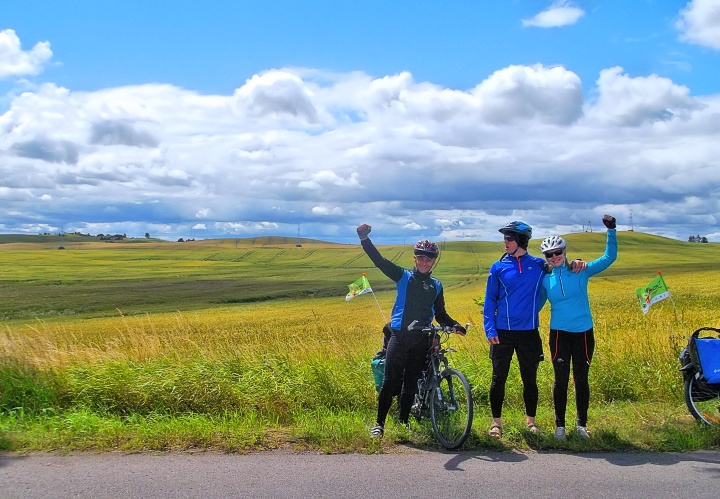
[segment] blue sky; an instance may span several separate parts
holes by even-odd
[[[497,238],[497,228],[516,218],[532,224],[538,237],[598,226],[604,212],[614,213],[624,228],[640,231],[682,239],[698,234],[720,242],[720,189],[720,0],[466,1],[263,1],[5,1],[0,12],[0,199],[5,209],[0,218],[0,232],[107,232],[141,236],[146,232],[165,239],[288,235],[353,243],[356,224],[370,222],[377,242]]]

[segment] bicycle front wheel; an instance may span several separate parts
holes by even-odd
[[[461,447],[470,434],[473,416],[473,406],[470,385],[462,373],[454,369],[445,369],[438,378],[438,386],[434,387],[430,403],[430,416],[435,434],[440,444],[447,449],[452,450]]]
[[[688,377],[685,381],[684,390],[685,400],[689,410],[696,419],[706,424],[713,426],[720,426],[720,388],[716,385],[709,385],[705,383],[700,383],[692,377]]]

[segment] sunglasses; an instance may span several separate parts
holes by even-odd
[[[515,236],[509,235],[505,235],[504,238],[505,241],[512,242],[516,242],[517,240]]]
[[[565,251],[561,249],[553,252],[548,252],[544,253],[544,255],[546,258],[550,258],[558,256],[561,256],[564,252]]]
[[[415,259],[418,261],[427,263],[430,262],[434,262],[435,259],[428,257],[424,255],[415,255]]]

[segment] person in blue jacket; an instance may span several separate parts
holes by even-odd
[[[356,228],[363,249],[375,266],[396,283],[397,293],[390,320],[390,337],[387,344],[384,379],[378,397],[378,407],[376,423],[372,428],[370,434],[371,438],[383,437],[386,418],[392,404],[393,397],[399,394],[399,418],[401,423],[407,425],[419,378],[426,364],[426,358],[428,351],[428,336],[420,330],[423,326],[429,326],[435,318],[440,325],[453,327],[454,331],[464,335],[466,329],[450,317],[446,310],[443,287],[440,281],[431,274],[439,253],[438,245],[426,240],[417,242],[414,247],[414,268],[410,270],[401,267],[382,256],[369,238],[371,226],[363,224]],[[408,329],[413,321],[417,321],[417,328]]]
[[[489,431],[491,437],[502,438],[502,421],[501,416],[505,393],[505,387],[513,355],[516,352],[523,386],[523,396],[525,407],[527,429],[535,434],[538,430],[535,420],[538,401],[537,372],[539,364],[544,358],[542,342],[539,332],[540,288],[542,279],[546,272],[546,264],[544,260],[526,253],[533,229],[524,222],[514,220],[498,230],[504,235],[505,254],[489,269],[483,311],[485,332],[490,346],[490,356],[492,363],[492,378],[489,395],[493,421]],[[573,263],[574,268],[580,269],[585,263],[580,260]]]
[[[578,273],[569,272],[566,253],[567,243],[562,237],[552,236],[545,239],[541,244],[540,248],[551,268],[551,272],[543,277],[540,298],[542,305],[547,300],[551,304],[550,323],[550,350],[555,377],[553,388],[553,398],[555,413],[555,439],[562,440],[566,439],[565,420],[568,388],[571,365],[574,380],[577,414],[577,433],[582,438],[588,438],[587,421],[590,394],[589,379],[589,370],[594,350],[593,318],[591,313],[587,289],[589,278],[607,269],[617,259],[616,219],[609,215],[605,215],[602,220],[607,229],[607,239],[605,253],[599,258],[588,263],[586,269]]]

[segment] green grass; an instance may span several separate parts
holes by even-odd
[[[370,441],[367,430],[374,420],[376,399],[369,361],[381,343],[382,316],[371,294],[344,302],[347,285],[366,271],[386,317],[394,299],[394,285],[374,268],[359,247],[303,240],[300,248],[292,238],[265,238],[171,243],[142,240],[125,243],[74,241],[61,252],[52,247],[56,242],[4,240],[0,235],[3,271],[0,275],[0,318],[0,449],[15,451],[42,450],[163,450],[216,449],[234,453],[282,447],[337,452],[392,452],[397,444],[437,449],[429,423],[421,422],[408,431],[391,418],[383,442]],[[499,443],[485,435],[489,422],[488,388],[492,371],[480,322],[487,267],[502,254],[501,243],[468,242],[442,243],[442,256],[435,274],[444,282],[449,312],[458,320],[474,323],[467,338],[452,337],[452,364],[466,374],[474,391],[476,420],[466,449],[557,449],[575,452],[615,450],[683,451],[720,447],[720,430],[698,426],[684,406],[677,356],[691,330],[703,326],[719,326],[720,245],[687,243],[635,233],[620,233],[620,257],[613,267],[591,281],[590,292],[595,321],[596,349],[591,376],[590,442],[572,437],[562,444],[552,440],[552,365],[544,362],[539,369],[540,403],[537,422],[546,431],[537,436],[524,431],[521,386],[516,363],[511,367],[504,412],[505,436]],[[678,310],[666,299],[643,316],[635,299],[635,289],[648,283],[662,269]],[[603,254],[604,233],[568,235],[570,256],[590,260]],[[411,252],[407,246],[381,247],[383,254],[403,265],[411,264]],[[567,418],[572,422],[574,411],[571,392]],[[547,325],[547,309],[540,316]]]

